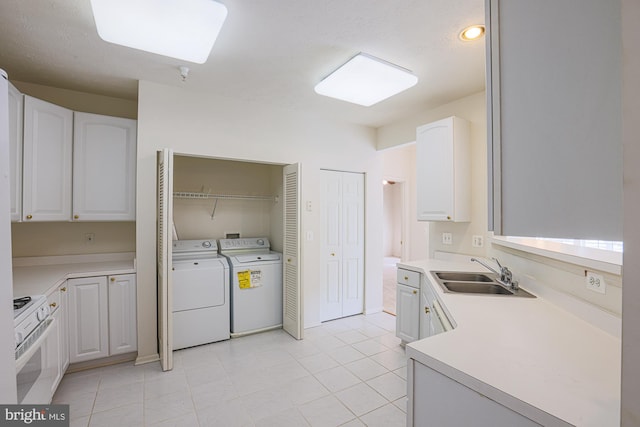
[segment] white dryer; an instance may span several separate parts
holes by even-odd
[[[215,240],[173,240],[172,272],[173,350],[224,340],[230,338],[229,283],[229,269],[227,259],[217,254],[217,245]]]
[[[219,239],[219,253],[228,259],[230,267],[231,303],[231,336],[235,337],[282,327],[282,306],[283,302],[282,285],[282,253],[271,251],[269,239],[262,238]]]

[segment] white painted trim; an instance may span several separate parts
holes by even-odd
[[[34,257],[19,257],[13,258],[13,267],[20,267],[46,265],[73,264],[82,263],[102,262],[121,261],[129,261],[133,260],[135,265],[135,252],[124,252],[120,253],[89,254],[75,255],[50,256]]]
[[[541,240],[523,237],[501,236],[489,236],[490,243],[526,252],[572,264],[586,267],[592,269],[618,275],[622,275],[622,253],[604,250],[564,244],[558,242]]]

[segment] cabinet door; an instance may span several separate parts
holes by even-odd
[[[73,219],[81,221],[135,221],[135,206],[136,136],[137,122],[133,120],[85,113],[74,113]]]
[[[49,338],[46,341],[46,375],[49,380],[50,392],[49,398],[52,397],[62,377],[63,373],[61,369],[61,341],[62,329],[60,323],[60,310],[56,310],[52,315],[53,321]]]
[[[455,117],[451,117],[419,127],[417,131],[416,157],[417,161],[417,219],[428,221],[470,221],[470,168],[468,124],[465,120]]]
[[[411,342],[419,339],[419,330],[420,326],[419,311],[420,296],[418,289],[407,286],[401,284],[397,284],[396,315],[396,336],[406,342]]]
[[[421,295],[421,302],[419,310],[420,322],[420,338],[430,337],[428,336],[434,335],[434,329],[432,319],[431,301],[427,293],[428,292],[423,291]]]
[[[69,365],[69,331],[68,322],[69,314],[67,284],[65,283],[59,290],[59,305],[58,309],[59,325],[61,333],[60,336],[60,365],[62,375],[66,371]]]
[[[108,356],[109,352],[108,339],[108,299],[107,277],[97,277],[70,279],[67,281],[69,304],[69,336],[70,362],[74,363]]]
[[[22,214],[22,183],[23,129],[23,110],[24,100],[23,96],[13,85],[9,84],[9,127],[10,157],[9,161],[10,171],[10,198],[11,220],[13,222],[20,221]]]
[[[110,355],[132,352],[137,350],[136,292],[136,274],[129,274],[127,275],[116,275],[108,277],[109,283],[109,341]]]
[[[72,139],[72,131],[73,115],[71,110],[25,95],[24,100],[23,194],[23,220],[30,221],[68,221],[71,216]]]

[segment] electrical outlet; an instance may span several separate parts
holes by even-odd
[[[601,275],[585,270],[585,280],[587,289],[603,294],[607,293],[606,292],[606,283],[604,279]]]
[[[446,245],[451,245],[452,243],[452,233],[444,232],[446,233],[442,233],[442,243]]]
[[[85,233],[84,236],[84,243],[87,245],[93,245],[95,242],[95,234],[93,233]]]
[[[472,246],[475,247],[483,247],[483,236],[481,235],[473,235],[472,238]]]

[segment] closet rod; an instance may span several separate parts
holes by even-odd
[[[173,195],[174,198],[185,199],[219,199],[242,200],[271,201],[277,201],[277,197],[273,196],[255,195],[242,195],[220,194],[214,194],[194,192],[174,192]]]

